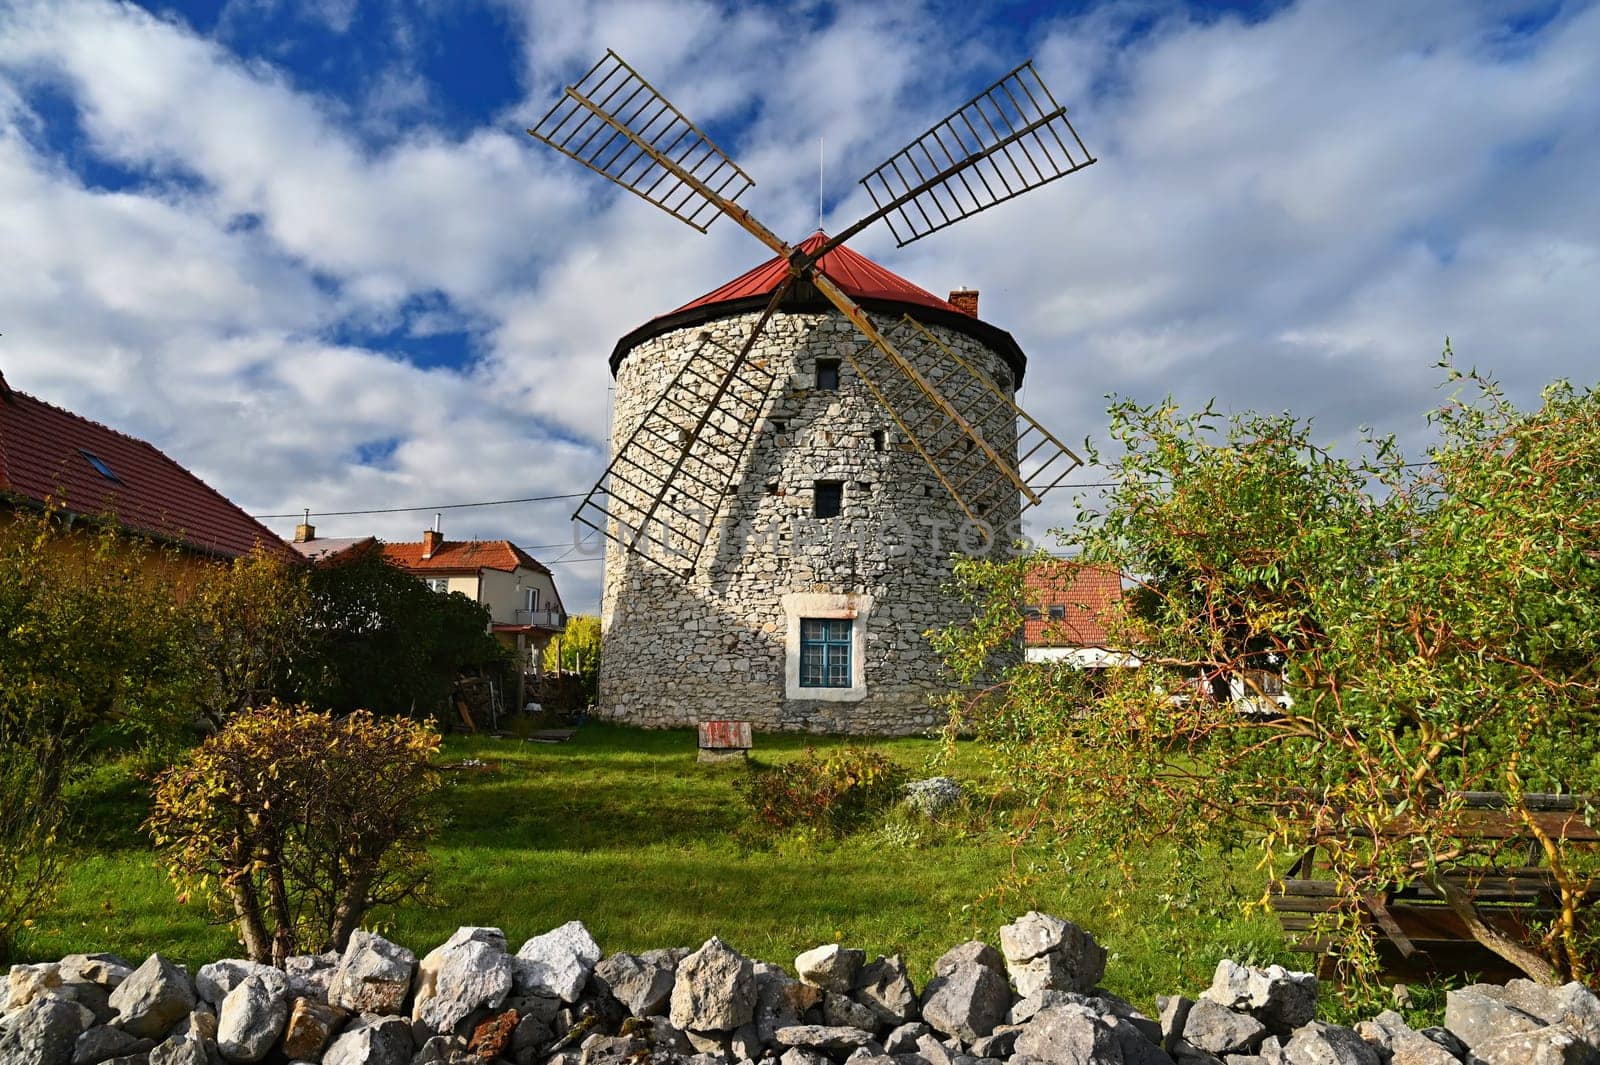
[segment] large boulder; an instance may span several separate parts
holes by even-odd
[[[683,1030],[730,1032],[754,1020],[757,990],[752,963],[714,936],[679,963],[670,1003],[670,1016],[673,1024]]]
[[[856,1027],[837,1026],[801,1025],[782,1028],[776,1034],[776,1044],[785,1047],[801,1047],[824,1052],[850,1052],[873,1043],[873,1033]]]
[[[401,1017],[384,1017],[351,1029],[338,1036],[329,1046],[322,1057],[322,1065],[408,1065],[413,1055],[414,1043],[410,1024]]]
[[[118,1025],[132,1035],[160,1040],[179,1021],[193,1010],[197,1001],[194,988],[187,973],[158,954],[152,954],[110,994],[109,1005],[117,1011]]]
[[[334,950],[320,955],[296,955],[285,958],[284,969],[289,978],[293,994],[297,997],[307,997],[326,1004],[332,981],[337,972],[342,956]]]
[[[1504,988],[1505,1002],[1552,1025],[1564,1025],[1591,1046],[1600,1049],[1600,999],[1581,983],[1572,982],[1557,988],[1547,987],[1526,979],[1513,979]]]
[[[396,1014],[400,1012],[409,993],[416,964],[415,955],[409,950],[373,933],[358,929],[352,934],[329,987],[328,1002],[353,1013]]]
[[[591,973],[603,955],[599,947],[581,921],[573,921],[528,940],[521,946],[513,963],[515,985],[518,993],[533,993],[556,997],[570,1003],[578,1000]]]
[[[641,1018],[665,1014],[669,1006],[678,960],[672,951],[658,950],[639,955],[628,953],[614,954],[600,961],[594,968],[593,975],[633,1016]]]
[[[443,946],[430,954],[423,967],[427,972],[418,990],[412,1017],[437,1033],[449,1033],[472,1012],[480,1008],[499,1009],[513,988],[513,965],[503,946],[492,941],[479,939],[466,939]]]
[[[1284,1065],[1383,1065],[1383,1061],[1377,1050],[1367,1043],[1353,1029],[1312,1021],[1295,1032],[1283,1049]]]
[[[16,1010],[25,1007],[35,999],[54,989],[61,988],[63,981],[60,966],[55,963],[19,964],[10,967],[6,984],[7,995],[4,1010]]]
[[[1261,969],[1242,966],[1224,958],[1218,965],[1211,985],[1201,996],[1228,1009],[1249,1013],[1264,1024],[1273,1034],[1286,1035],[1315,1019],[1318,991],[1318,980],[1312,973],[1293,971],[1274,965]]]
[[[1362,1039],[1379,1050],[1380,1055],[1393,1065],[1459,1065],[1460,1058],[1429,1037],[1410,1028],[1401,1015],[1391,1010],[1386,1010],[1373,1019],[1358,1023],[1354,1029]]]
[[[7,1015],[5,1028],[0,1031],[0,1063],[7,1065],[70,1065],[77,1041],[94,1023],[93,1012],[75,1003],[49,995],[32,998],[26,1006]]]
[[[197,996],[214,1007],[219,1007],[230,992],[240,985],[249,977],[264,972],[278,972],[271,966],[244,959],[223,959],[201,966],[195,973],[194,984]]]
[[[344,1010],[313,998],[301,996],[295,998],[283,1031],[281,1046],[284,1056],[291,1060],[313,1060],[320,1056],[324,1048],[345,1020],[346,1014]]]
[[[1082,1005],[1068,1004],[1047,1009],[1034,1016],[1017,1037],[1014,1050],[1015,1058],[1023,1057],[1055,1065],[1121,1065],[1122,1057],[1118,1051],[1118,1042],[1110,1027],[1092,1010]]]
[[[288,977],[280,970],[269,968],[249,976],[226,995],[219,1010],[216,1041],[220,1052],[230,1062],[253,1063],[261,1060],[278,1040],[288,1020],[292,999]]]
[[[801,981],[812,986],[839,993],[847,993],[852,989],[857,974],[866,960],[863,950],[842,948],[838,943],[817,946],[795,957],[795,970]]]
[[[860,969],[856,975],[852,994],[856,1001],[866,1006],[876,1014],[882,1026],[896,1026],[915,1019],[918,1015],[917,996],[902,955],[896,954],[886,958],[881,956]]]
[[[1503,1036],[1534,1031],[1547,1026],[1545,1021],[1507,1002],[1505,989],[1496,985],[1478,984],[1447,992],[1444,1026],[1475,1053],[1479,1044]]]
[[[112,1026],[101,1025],[89,1028],[78,1037],[74,1046],[71,1060],[73,1065],[97,1065],[115,1058],[147,1053],[156,1043],[148,1038],[138,1038]]]
[[[922,1019],[937,1031],[969,1045],[977,1039],[991,1034],[994,1028],[1005,1020],[1011,1003],[1010,989],[1005,978],[997,969],[975,962],[967,962],[933,978],[925,987],[921,1002]]]
[[[220,1059],[214,1042],[197,1034],[187,1033],[174,1035],[156,1046],[149,1052],[148,1065],[217,1065]]]
[[[1268,1035],[1265,1025],[1250,1015],[1233,1011],[1208,999],[1203,998],[1192,1005],[1183,1024],[1181,1038],[1202,1050],[1218,1055],[1252,1053]]]
[[[988,944],[981,941],[974,940],[957,945],[937,959],[934,965],[934,976],[943,976],[962,965],[975,964],[992,969],[1002,975],[1005,971],[1005,961],[1000,952]]]
[[[1594,1050],[1565,1025],[1553,1025],[1532,1031],[1509,1034],[1485,1040],[1471,1047],[1471,1055],[1474,1065],[1588,1065],[1595,1060]]]
[[[58,964],[64,982],[81,981],[96,984],[108,992],[115,989],[122,981],[134,971],[134,967],[118,955],[107,953],[81,954],[66,955]]]
[[[1002,949],[1007,967],[1020,995],[1025,996],[1047,989],[1086,993],[1093,989],[1105,973],[1106,952],[1087,932],[1073,923],[1032,910],[1000,930]]]

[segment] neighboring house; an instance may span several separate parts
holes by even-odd
[[[165,567],[175,560],[181,570],[240,557],[257,549],[290,561],[298,557],[271,531],[154,446],[9,387],[0,374],[0,517],[7,509],[57,507],[68,519],[110,520],[126,532],[176,549],[152,562]]]
[[[427,530],[420,542],[383,544],[384,556],[440,592],[460,592],[489,609],[492,631],[515,652],[518,661],[538,673],[545,646],[565,627],[566,614],[550,570],[508,540],[447,541],[438,530]]]
[[[289,545],[299,556],[311,564],[320,566],[338,561],[378,543],[374,536],[337,538],[315,536],[315,528],[308,520],[297,525],[294,538]]]
[[[1113,646],[1107,631],[1122,603],[1122,584],[1117,570],[1061,559],[1036,566],[1025,575],[1024,640],[1026,659],[1031,662],[1063,662],[1087,669],[1140,666],[1138,656]]]

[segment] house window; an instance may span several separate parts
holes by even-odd
[[[539,596],[539,589],[535,588],[527,588],[525,591],[525,608],[530,614],[538,610]]]
[[[120,483],[120,478],[114,473],[106,462],[90,451],[79,448],[79,452],[92,467],[103,477],[109,480]]]
[[[1049,617],[1054,620],[1061,620],[1065,618],[1065,606],[1060,604],[1053,604],[1048,607]]]
[[[441,577],[422,578],[424,583],[431,591],[439,593],[444,593],[448,592],[448,579]]]
[[[800,686],[818,688],[848,688],[852,686],[851,668],[852,622],[848,619],[802,619],[800,639]]]
[[[872,432],[872,440],[873,450],[880,453],[886,450],[887,436],[886,430],[879,429]]]
[[[816,386],[818,390],[835,391],[839,390],[840,374],[840,362],[836,359],[819,359],[816,363]]]
[[[814,485],[814,518],[833,518],[839,516],[842,508],[842,482],[834,481],[816,481]]]

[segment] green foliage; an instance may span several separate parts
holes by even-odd
[[[196,662],[203,678],[201,710],[212,727],[219,727],[238,712],[278,697],[294,698],[307,678],[303,674],[314,651],[317,634],[308,623],[312,605],[308,570],[259,551],[218,566],[198,582],[187,604],[196,644]]]
[[[568,618],[564,631],[554,638],[544,651],[542,667],[547,674],[577,676],[583,702],[569,709],[579,710],[597,701],[599,674],[602,648],[600,618],[592,615],[579,615]],[[546,710],[551,709],[547,700]]]
[[[273,704],[240,712],[184,761],[158,776],[147,829],[166,860],[170,877],[183,893],[201,892],[219,917],[234,924],[252,960],[281,964],[289,954],[341,949],[369,909],[417,897],[426,881],[424,842],[434,829],[422,806],[439,785],[432,761],[440,740],[431,730],[405,719],[379,719],[361,710],[343,717]]]
[[[755,767],[739,784],[740,793],[759,823],[772,829],[787,830],[801,827],[838,836],[850,832],[887,810],[899,797],[908,778],[905,770],[883,753],[866,748],[852,746],[835,749],[822,758],[809,748],[801,758],[773,767]]]
[[[310,612],[304,624],[317,635],[290,696],[341,712],[364,708],[383,714],[440,713],[455,679],[464,671],[506,668],[507,651],[488,631],[487,609],[458,593],[439,595],[386,559],[379,550],[367,550],[334,565],[314,568],[309,575]]]
[[[57,840],[62,824],[58,796],[96,749],[139,742],[167,734],[185,717],[193,695],[184,630],[171,590],[153,575],[173,561],[152,548],[127,545],[108,530],[84,527],[71,531],[56,513],[19,511],[0,515],[0,797],[0,959],[18,927],[43,905],[58,873]]]
[[[1312,839],[1321,845],[1342,906],[1323,932],[1341,938],[1346,963],[1371,973],[1371,927],[1359,920],[1361,894],[1423,881],[1467,919],[1476,914],[1461,877],[1535,847],[1555,874],[1562,916],[1520,943],[1485,928],[1479,940],[1538,979],[1586,978],[1594,972],[1596,924],[1583,899],[1600,857],[1529,807],[1531,791],[1600,794],[1600,493],[1600,394],[1557,382],[1533,412],[1518,412],[1487,379],[1448,369],[1461,391],[1431,416],[1442,438],[1424,465],[1407,463],[1391,439],[1369,439],[1360,459],[1336,459],[1313,442],[1310,425],[1288,415],[1183,413],[1172,403],[1112,406],[1112,434],[1123,447],[1105,503],[1083,511],[1064,543],[1087,561],[1113,565],[1132,589],[1113,638],[1145,660],[1139,670],[1111,670],[1095,685],[1078,671],[1042,665],[1017,665],[953,709],[988,742],[998,767],[1031,798],[1041,827],[1101,841],[1108,855],[1157,836],[1194,852],[1215,844],[1253,846],[1265,868],[1279,870]],[[991,666],[1020,623],[1017,565],[971,565],[959,575],[985,607],[979,623],[941,634],[941,645],[958,676],[973,678]],[[1225,691],[1263,668],[1286,668],[1293,708],[1270,720],[1186,691]],[[1513,839],[1492,840],[1470,830],[1461,792],[1506,792]],[[1583,802],[1569,826],[1594,819]]]

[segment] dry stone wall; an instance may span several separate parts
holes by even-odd
[[[1016,494],[1007,495],[984,519],[996,536],[969,521],[846,357],[882,361],[846,319],[831,312],[776,314],[752,353],[778,379],[758,434],[738,474],[736,490],[706,524],[706,547],[697,571],[687,582],[608,543],[602,609],[604,644],[598,713],[603,718],[649,727],[672,727],[720,717],[751,720],[759,729],[867,734],[915,734],[938,724],[928,696],[942,685],[940,665],[923,634],[963,618],[964,606],[947,591],[953,551],[982,554],[1019,532]],[[612,448],[622,445],[704,338],[737,351],[758,317],[749,313],[663,334],[633,349],[618,370]],[[855,641],[850,689],[798,688],[798,619],[806,617],[850,617]],[[936,335],[1010,396],[1013,372],[995,352],[963,333],[936,325]],[[1015,462],[1015,423],[1002,409],[981,427],[996,451]],[[812,517],[814,483],[820,480],[842,483],[842,511],[835,519]],[[949,359],[927,343],[904,349],[930,378],[943,377]],[[840,360],[839,389],[816,388],[817,360]],[[934,447],[963,445],[951,429],[934,438]]]
[[[1032,911],[999,930],[999,947],[974,939],[938,957],[921,987],[902,955],[877,956],[833,942],[802,952],[789,966],[754,960],[713,935],[699,946],[606,954],[580,921],[526,939],[515,953],[499,928],[464,927],[423,957],[378,935],[358,931],[343,952],[288,958],[282,970],[239,959],[218,960],[191,971],[156,954],[137,966],[110,954],[73,955],[55,962],[13,966],[0,986],[0,1065],[582,1065],[1140,1065],[1583,1065],[1600,1058],[1600,1000],[1577,982],[1556,989],[1521,980],[1449,991],[1442,1027],[1415,1028],[1392,1010],[1350,1028],[1318,1021],[1318,980],[1309,973],[1220,962],[1210,985],[1194,997],[1160,997],[1151,1016],[1100,986],[1109,957],[1091,933],[1064,919]]]

